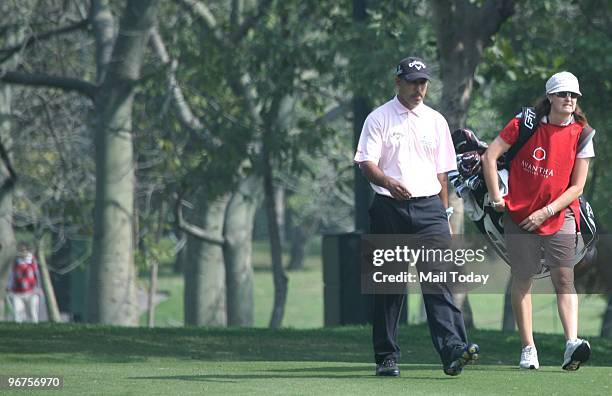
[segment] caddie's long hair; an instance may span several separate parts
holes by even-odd
[[[536,116],[536,120],[541,120],[543,116],[548,116],[550,112],[551,108],[551,103],[546,96],[535,104],[535,108]],[[575,121],[582,125],[584,128],[588,123],[587,118],[578,103],[576,106],[574,113],[573,113]]]

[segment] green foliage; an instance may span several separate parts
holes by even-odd
[[[216,45],[199,21],[174,4],[164,3],[162,7],[162,14],[171,16],[162,19],[159,28],[171,57],[179,62],[176,77],[189,107],[205,128],[200,131],[191,130],[182,124],[172,103],[167,83],[167,67],[153,62],[148,65],[150,77],[143,85],[140,98],[135,104],[137,117],[135,121],[136,144],[140,162],[152,166],[140,169],[146,185],[149,180],[157,186],[156,192],[163,194],[179,189],[188,191],[200,187],[206,191],[210,199],[232,189],[236,181],[249,166],[243,162],[248,156],[247,148],[256,130],[245,119],[246,112],[241,98],[236,97],[229,86],[228,79],[233,77],[228,71],[228,55]],[[210,145],[213,140],[221,141],[219,145]]]
[[[272,149],[281,172],[281,181],[292,192],[287,203],[293,220],[297,224],[308,222],[319,224],[318,230],[337,231],[352,229],[352,189],[353,171],[352,164],[353,136],[350,122],[351,100],[354,95],[364,95],[375,107],[387,101],[394,93],[394,68],[400,59],[411,54],[418,54],[430,59],[434,59],[435,47],[429,40],[431,30],[423,16],[425,11],[420,1],[397,1],[368,3],[366,21],[357,24],[353,18],[352,1],[345,1],[340,3],[327,2],[285,3],[282,7],[290,7],[297,19],[288,18],[286,24],[293,26],[290,33],[282,31],[282,18],[270,21],[266,25],[270,30],[256,32],[265,36],[256,54],[279,53],[278,57],[270,55],[271,63],[259,58],[252,60],[257,63],[252,68],[262,73],[256,81],[263,86],[260,90],[278,98],[288,94],[296,100],[293,108],[294,120],[284,132],[281,128],[275,129],[266,142]],[[345,114],[338,120],[323,123],[319,120],[335,106],[343,106]],[[265,81],[265,72],[274,77]],[[264,68],[258,62],[265,62]]]
[[[345,34],[337,36],[336,51],[348,60],[346,66],[345,83],[348,91],[367,96],[374,103],[381,104],[392,96],[394,91],[393,74],[399,60],[410,55],[419,55],[433,64],[436,51],[435,42],[430,38],[435,37],[431,25],[426,17],[427,10],[421,1],[411,0],[393,1],[368,3],[368,18],[364,24],[347,22],[348,26]],[[351,8],[347,7],[347,19],[351,16]]]

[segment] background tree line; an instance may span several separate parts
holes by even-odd
[[[285,245],[291,246],[291,268],[298,268],[306,241],[319,232],[353,230],[353,216],[363,212],[364,201],[354,203],[353,180],[368,188],[352,166],[353,140],[369,110],[393,96],[393,70],[398,60],[409,54],[420,54],[434,65],[437,78],[430,86],[429,101],[445,114],[452,129],[466,126],[490,140],[517,110],[542,95],[545,79],[555,71],[569,70],[579,76],[584,94],[581,104],[598,132],[595,160],[587,190],[603,226],[611,222],[606,164],[611,151],[605,105],[610,97],[610,3],[602,1],[442,1],[392,0],[383,2],[242,0],[200,1],[27,0],[2,2],[0,32],[0,141],[7,154],[0,171],[3,183],[0,198],[0,281],[4,284],[15,244],[15,233],[51,237],[47,253],[52,257],[79,240],[90,242],[88,321],[128,325],[137,324],[135,281],[139,270],[153,267],[166,256],[176,254],[177,267],[185,276],[185,323],[192,325],[253,325],[251,238],[256,210],[265,212],[271,248],[275,302],[269,326],[281,327],[288,284],[281,253]],[[169,235],[175,246],[164,245]]]

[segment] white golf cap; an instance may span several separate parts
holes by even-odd
[[[582,95],[579,89],[579,83],[577,78],[572,73],[565,71],[554,74],[554,75],[549,78],[546,84],[546,94],[550,94],[558,92],[563,92],[567,91],[575,93],[582,96]]]

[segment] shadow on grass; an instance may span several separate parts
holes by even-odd
[[[362,326],[327,328],[307,330],[285,329],[280,330],[245,328],[126,328],[95,325],[60,324],[26,324],[0,323],[0,361],[27,361],[33,358],[55,362],[70,360],[88,362],[109,362],[126,363],[158,358],[172,358],[182,360],[217,361],[299,361],[344,362],[373,364],[370,326]],[[495,365],[515,365],[520,351],[520,342],[516,333],[503,333],[496,331],[475,330],[470,332],[471,339],[478,343],[482,349],[480,364]],[[401,327],[399,343],[402,347],[402,357],[400,363],[440,365],[439,359],[433,348],[427,327],[423,325]],[[536,335],[541,365],[558,366],[563,352],[564,341],[561,335]],[[593,355],[589,365],[598,366],[612,366],[612,340],[592,338]]]
[[[374,373],[375,363],[365,364],[358,366],[328,366],[306,367],[279,369],[273,369],[267,370],[271,372],[290,373],[319,372],[323,373],[328,372],[353,372],[360,371],[366,373]],[[402,372],[409,371],[429,371],[442,372],[442,366],[440,365],[416,364],[404,365],[400,363],[399,365]]]
[[[170,380],[189,381],[237,382],[244,380],[271,379],[289,379],[293,380],[304,379],[339,379],[343,380],[350,379],[354,379],[385,382],[386,381],[425,380],[429,381],[434,380],[453,380],[453,377],[427,376],[404,376],[397,378],[385,378],[377,377],[372,374],[354,375],[289,375],[267,374],[255,374],[251,375],[247,374],[211,374],[209,375],[177,376],[165,376],[129,377],[126,379],[135,380],[161,380],[166,381]]]

